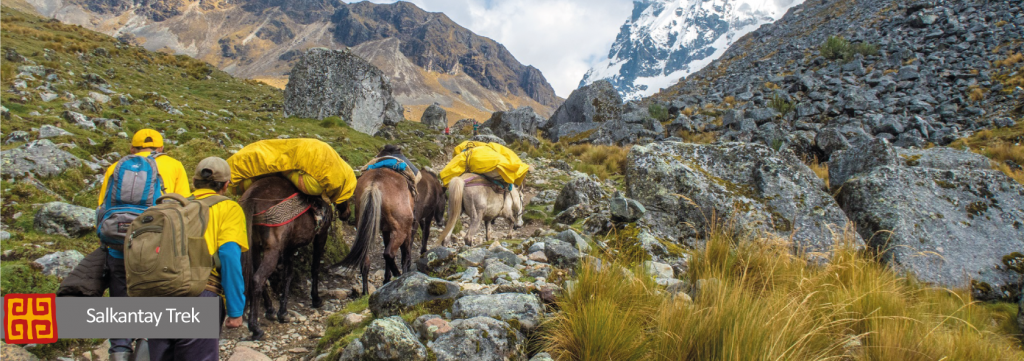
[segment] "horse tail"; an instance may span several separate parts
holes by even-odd
[[[443,225],[443,218],[446,206],[447,199],[444,190],[439,180],[436,185],[438,191],[434,194],[436,195],[433,213],[434,217],[433,221],[439,226]]]
[[[251,295],[253,287],[252,280],[254,271],[253,263],[254,253],[257,253],[260,245],[253,244],[253,215],[255,211],[255,206],[251,200],[243,199],[240,205],[242,206],[246,224],[247,243],[249,246],[249,250],[242,253],[241,260],[243,275],[244,293],[248,301],[253,302]]]
[[[350,268],[363,267],[368,253],[373,241],[378,238],[381,216],[382,194],[377,184],[371,184],[368,188],[363,191],[358,209],[359,218],[357,222],[357,231],[356,238],[352,247],[348,254],[339,264]]]
[[[462,207],[465,184],[464,180],[458,177],[454,177],[449,183],[448,190],[448,220],[444,230],[442,233],[442,240],[447,240],[450,236],[456,224],[460,219],[462,211]]]

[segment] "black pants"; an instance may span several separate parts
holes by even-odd
[[[149,339],[150,361],[170,361],[174,360],[187,361],[217,361],[219,358],[219,338],[212,339]],[[219,327],[222,327],[226,314],[225,307],[223,302],[218,302],[219,306]],[[197,297],[221,297],[215,293],[205,290]]]
[[[128,297],[127,291],[125,267],[124,260],[112,257],[109,253],[106,256],[106,266],[107,270],[106,275],[109,286],[109,297]],[[108,350],[109,353],[122,352],[132,352],[132,339],[109,339],[111,346]]]

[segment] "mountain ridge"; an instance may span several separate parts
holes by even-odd
[[[410,3],[377,4],[366,2],[348,4],[338,1],[301,1],[251,0],[242,2],[170,0],[152,1],[130,0],[26,0],[26,4],[41,14],[140,44],[149,50],[188,55],[210,63],[232,75],[255,79],[283,88],[287,81],[287,74],[299,54],[312,47],[343,48],[387,38],[399,38],[399,53],[372,63],[380,68],[407,59],[425,71],[418,82],[431,83],[429,78],[463,74],[480,85],[434,89],[428,103],[408,103],[406,118],[418,120],[423,109],[436,102],[449,107],[454,122],[460,116],[484,120],[492,113],[528,104],[541,114],[549,115],[561,101],[541,72],[534,67],[522,64],[500,43],[476,34],[456,23],[442,13],[427,12]],[[472,88],[472,94],[463,93]]]

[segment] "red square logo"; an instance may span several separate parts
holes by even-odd
[[[6,294],[4,298],[4,330],[5,342],[9,344],[26,344],[33,343],[40,344],[57,342],[57,325],[55,307],[55,294]]]

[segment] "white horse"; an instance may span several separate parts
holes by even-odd
[[[443,245],[450,244],[452,232],[457,222],[459,222],[463,213],[470,217],[470,223],[466,239],[466,244],[472,247],[474,237],[479,229],[481,222],[485,225],[485,241],[490,241],[489,227],[498,218],[503,218],[514,224],[512,229],[517,229],[523,226],[522,216],[525,212],[524,196],[519,187],[512,185],[510,190],[503,189],[484,176],[472,173],[467,173],[450,180],[448,187],[448,218],[443,234]],[[511,230],[508,237],[511,238]]]

